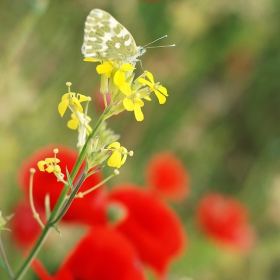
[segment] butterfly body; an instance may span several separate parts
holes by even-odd
[[[98,9],[93,9],[88,16],[85,23],[84,40],[82,48],[82,52],[84,56],[96,59],[103,61],[115,61],[119,63],[129,62],[133,64],[138,60],[137,58],[143,54],[147,50],[145,48],[137,46],[134,39],[127,29],[116,20],[108,13],[102,10]]]

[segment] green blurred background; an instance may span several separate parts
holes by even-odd
[[[146,103],[144,108],[145,120],[140,123],[136,122],[132,113],[125,113],[109,121],[108,125],[121,135],[121,144],[136,153],[121,170],[121,175],[109,183],[132,182],[145,185],[144,172],[145,166],[151,156],[162,150],[170,150],[179,155],[186,166],[191,178],[191,193],[187,201],[175,206],[185,223],[189,238],[188,251],[172,267],[170,276],[171,280],[234,280],[238,279],[259,280],[280,280],[280,109],[280,2],[276,0],[211,0],[164,0],[160,1],[120,0],[63,0],[59,1],[37,0],[1,0],[0,5],[0,144],[0,205],[5,215],[9,214],[13,205],[22,195],[16,181],[17,168],[27,156],[38,148],[51,143],[63,143],[76,147],[76,133],[66,128],[67,118],[61,119],[57,111],[57,106],[66,89],[65,82],[72,81],[72,91],[94,96],[98,88],[99,79],[94,64],[84,62],[80,51],[83,40],[84,19],[92,8],[101,8],[110,13],[130,31],[138,45],[144,45],[167,33],[169,37],[158,44],[176,44],[175,48],[151,49],[141,58],[144,69],[148,69],[170,91],[167,103],[163,106],[156,102]],[[196,227],[194,217],[196,204],[206,191],[217,191],[235,196],[250,209],[252,223],[258,231],[258,244],[250,254],[242,255],[227,251],[210,242]],[[63,238],[53,235],[51,243],[59,243],[62,253],[57,249],[46,247],[40,257],[51,272],[55,271],[62,257],[79,236],[73,228],[63,227]],[[8,256],[15,271],[21,262],[21,254],[12,243],[7,232],[3,236]],[[94,123],[100,113],[93,101],[90,112]],[[25,279],[37,279],[30,271]],[[1,270],[0,279],[6,279]]]

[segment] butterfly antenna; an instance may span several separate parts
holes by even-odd
[[[149,48],[158,48],[169,47],[173,47],[177,45],[173,44],[172,45],[168,45],[158,46],[146,47]]]
[[[167,37],[167,35],[165,35],[149,43],[142,47],[145,48],[146,48],[146,46],[150,45],[158,41]]]

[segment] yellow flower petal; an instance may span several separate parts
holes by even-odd
[[[147,85],[152,88],[153,87],[152,83],[148,81],[143,78],[139,78],[138,81],[143,84]]]
[[[125,71],[131,71],[135,69],[130,63],[125,63],[121,66],[120,70]]]
[[[76,110],[81,113],[83,112],[83,107],[81,105],[79,100],[75,97],[73,97],[72,100],[71,100]]]
[[[161,93],[157,90],[154,90],[155,93],[158,99],[160,104],[164,104],[166,101],[166,97]]]
[[[89,100],[87,96],[83,95],[78,93],[77,95],[79,102],[89,101],[87,100]]]
[[[72,120],[69,120],[67,123],[67,127],[73,130],[76,130],[78,128],[79,124],[79,122],[77,118],[75,120],[72,116]]]
[[[137,102],[134,106],[134,114],[137,121],[142,121],[144,120],[144,116],[142,112],[141,108]]]
[[[39,161],[37,164],[38,167],[40,171],[44,172],[45,170],[45,166],[46,162],[44,161]]]
[[[159,91],[166,96],[168,96],[167,91],[167,89],[165,87],[161,86],[158,88],[158,92]]]
[[[144,102],[140,99],[139,98],[135,98],[134,104],[135,103],[136,105],[136,103],[141,107],[145,106],[144,105]]]
[[[108,160],[107,164],[109,165],[107,166],[119,168],[118,166],[120,165],[121,159],[121,153],[118,151],[114,151],[113,153]]]
[[[66,100],[64,100],[59,103],[58,107],[58,111],[62,118],[63,116],[64,115],[69,103],[68,99]]]
[[[114,148],[119,149],[120,147],[120,143],[118,142],[115,142],[111,143],[108,147],[109,149]]]
[[[123,72],[119,70],[115,73],[114,77],[114,81],[115,85],[120,86],[125,83],[125,78],[126,80],[125,76],[124,72]]]
[[[107,72],[111,72],[113,70],[113,66],[109,63],[104,62],[104,63],[97,66],[96,69],[97,73],[100,74],[105,74]]]
[[[123,156],[122,159],[118,168],[120,168],[120,166],[124,164],[127,158],[127,149],[123,147],[122,148],[123,155],[122,153]]]
[[[134,109],[134,104],[132,100],[128,98],[125,98],[123,101],[124,108],[128,111],[133,111]]]
[[[61,101],[66,100],[70,100],[68,99],[69,93],[66,93],[62,96]]]
[[[130,85],[126,82],[123,83],[123,84],[119,86],[119,88],[121,91],[123,93],[128,96],[132,95],[131,94],[131,89]]]
[[[153,84],[155,84],[153,76],[151,72],[147,71],[145,71],[145,73],[148,78],[151,82]]]
[[[52,173],[55,169],[54,166],[50,165],[45,169],[48,173]]]

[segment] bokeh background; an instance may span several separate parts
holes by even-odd
[[[190,174],[191,182],[191,191],[187,200],[174,206],[185,223],[189,238],[189,243],[186,253],[172,266],[170,279],[217,280],[275,280],[280,279],[280,60],[280,2],[276,0],[211,0],[164,0],[160,1],[120,0],[51,0],[1,0],[0,5],[0,167],[0,205],[5,215],[9,214],[14,204],[22,195],[16,180],[17,169],[23,160],[36,149],[51,143],[62,143],[76,147],[76,133],[66,128],[66,118],[61,119],[57,111],[57,106],[66,89],[65,82],[72,81],[72,91],[94,96],[98,90],[99,76],[95,73],[95,64],[83,62],[81,51],[85,18],[91,9],[100,8],[109,12],[131,32],[138,45],[144,45],[168,33],[168,38],[157,44],[177,44],[174,48],[151,49],[141,58],[144,69],[148,69],[170,91],[167,103],[163,106],[156,102],[144,103],[145,122],[137,123],[132,113],[125,113],[109,121],[108,125],[121,135],[121,144],[136,153],[121,170],[121,175],[109,183],[110,187],[121,182],[133,182],[144,185],[144,171],[149,158],[160,151],[171,150],[181,158]],[[249,254],[234,253],[216,246],[197,229],[195,219],[195,209],[200,198],[206,191],[217,191],[235,196],[247,206],[251,214],[251,221],[258,233],[258,244]],[[61,258],[59,250],[47,247],[40,257],[50,271],[55,271]],[[13,268],[21,264],[21,252],[16,249],[7,232],[3,237]],[[67,227],[63,231],[64,237],[53,237],[64,251],[68,250],[76,233],[74,228]],[[100,113],[95,101],[89,110],[94,122]],[[36,279],[31,270],[25,279]],[[6,278],[0,270],[0,279]]]

